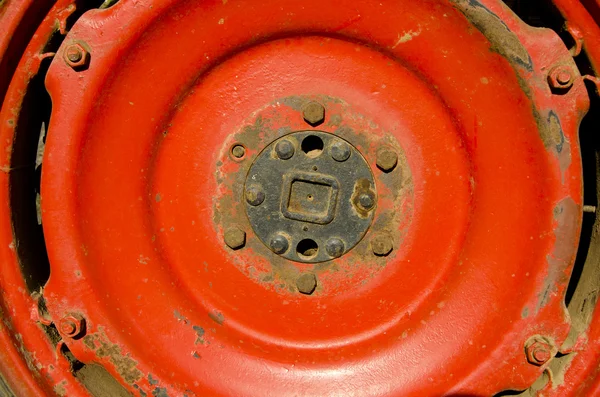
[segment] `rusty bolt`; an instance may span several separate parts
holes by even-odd
[[[374,237],[371,241],[371,246],[373,253],[377,256],[388,256],[393,249],[393,240],[389,235],[385,234],[379,234]]]
[[[288,249],[289,247],[289,243],[288,239],[284,236],[280,234],[272,238],[270,242],[270,246],[273,252],[277,254],[281,254],[285,253]]]
[[[234,227],[227,230],[224,235],[224,240],[227,246],[234,250],[240,249],[240,248],[244,247],[246,240],[246,233],[237,227]]]
[[[263,190],[260,186],[252,185],[254,186],[249,186],[246,190],[245,196],[248,203],[253,206],[257,206],[263,203],[265,199],[265,194]]]
[[[295,150],[294,145],[289,141],[285,139],[280,141],[275,145],[275,151],[277,155],[280,159],[286,160],[291,158],[294,154]]]
[[[551,340],[545,337],[539,335],[535,335],[528,339],[525,345],[525,349],[527,360],[529,363],[537,366],[541,366],[547,362],[555,355],[557,351],[554,345]]]
[[[245,154],[245,148],[241,145],[234,145],[231,152],[234,157],[238,159],[241,159]]]
[[[306,295],[311,295],[315,291],[317,284],[317,279],[315,275],[310,273],[306,273],[308,274],[304,274],[297,279],[296,284],[299,292]]]
[[[330,149],[330,153],[333,159],[338,162],[344,162],[349,158],[351,153],[349,145],[346,143],[341,141],[337,141],[331,145]]]
[[[69,45],[65,50],[64,55],[65,62],[73,69],[77,71],[84,70],[89,66],[90,56],[89,52],[81,45],[77,43]]]
[[[330,238],[326,243],[326,251],[328,255],[335,258],[339,257],[343,254],[345,247],[344,243],[341,239],[337,238]]]
[[[573,73],[570,67],[565,65],[560,65],[553,68],[550,72],[548,76],[548,81],[551,88],[555,90],[560,90],[564,91],[570,89],[574,82],[574,78]]]
[[[324,122],[325,114],[325,110],[324,106],[317,102],[313,101],[307,104],[303,109],[303,117],[305,121],[309,124],[314,127]]]
[[[393,170],[396,166],[398,162],[398,155],[393,149],[389,148],[382,148],[377,151],[377,157],[376,161],[377,165],[381,170],[385,172],[389,172]]]
[[[363,193],[361,194],[360,194],[358,199],[360,204],[364,209],[368,210],[372,209],[375,204],[375,201],[373,195],[368,193]]]
[[[81,337],[85,334],[85,319],[81,315],[75,314],[70,314],[65,316],[60,320],[59,327],[61,333],[68,337],[75,339]]]

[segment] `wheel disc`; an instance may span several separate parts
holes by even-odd
[[[269,1],[209,3],[169,0],[118,3],[109,9],[85,12],[67,33],[44,78],[53,105],[41,172],[41,218],[51,274],[42,291],[46,320],[78,363],[101,365],[123,390],[142,395],[336,395],[490,395],[504,390],[526,390],[563,355],[576,351],[572,321],[564,301],[578,249],[582,220],[583,176],[578,128],[590,105],[586,86],[572,55],[556,33],[529,27],[499,1],[404,1],[391,5],[373,1],[334,6],[310,1],[289,5]]]

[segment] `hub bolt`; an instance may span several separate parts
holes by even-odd
[[[528,362],[533,365],[540,366],[544,364],[550,360],[556,353],[556,349],[553,344],[549,339],[539,335],[535,335],[528,339],[525,345],[525,350]]]
[[[81,45],[77,43],[68,46],[65,50],[64,55],[64,59],[67,64],[73,69],[77,71],[83,70],[87,68],[89,64],[90,56],[89,52]]]
[[[573,74],[571,68],[565,65],[560,65],[553,68],[550,72],[548,76],[548,81],[551,88],[555,90],[568,90],[573,85],[574,81]]]
[[[392,238],[388,235],[384,234],[380,234],[376,236],[371,240],[371,246],[373,253],[377,256],[386,256],[390,254],[393,249],[393,242]]]
[[[345,247],[344,243],[341,239],[337,238],[330,238],[326,243],[326,251],[328,255],[335,258],[339,257],[343,254]]]
[[[312,101],[307,104],[303,109],[303,117],[305,121],[309,124],[314,127],[319,125],[319,124],[323,123],[325,116],[325,108],[319,102]]]
[[[270,243],[270,246],[273,252],[277,254],[282,254],[286,252],[288,250],[289,246],[289,242],[287,238],[285,236],[281,235],[276,235],[278,236],[273,237]]]
[[[246,233],[240,229],[236,227],[232,227],[225,232],[224,236],[224,240],[227,246],[232,249],[235,250],[239,249],[245,246],[246,240]]]
[[[241,145],[235,145],[232,149],[232,155],[236,158],[240,159],[240,158],[244,157],[245,153],[245,148]]]
[[[398,162],[398,155],[393,149],[389,148],[380,148],[377,153],[377,158],[376,162],[378,167],[385,172],[389,172],[393,170],[396,166]]]
[[[308,273],[304,274],[298,278],[296,284],[298,289],[300,293],[307,295],[311,295],[315,291],[317,284],[317,277],[313,274]]]
[[[85,319],[81,316],[77,314],[71,314],[65,316],[60,320],[59,327],[60,331],[66,336],[75,339],[80,337],[85,334]]]
[[[370,194],[366,193],[362,193],[359,197],[359,202],[362,207],[367,210],[368,210],[372,209],[375,204],[374,197]]]
[[[333,159],[339,162],[343,162],[347,160],[350,156],[350,149],[349,145],[344,142],[338,141],[331,145],[330,149],[330,153]]]
[[[263,203],[265,199],[265,194],[261,187],[259,186],[251,186],[247,188],[245,193],[246,199],[248,203],[249,204],[253,206],[257,206]]]
[[[284,139],[278,142],[275,147],[275,151],[276,153],[279,158],[285,160],[289,159],[294,155],[295,151],[294,145],[289,141]]]

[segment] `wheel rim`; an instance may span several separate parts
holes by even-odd
[[[376,18],[361,17],[379,3],[313,11],[318,4],[191,5],[173,1],[157,4],[143,12],[127,1],[105,11],[89,11],[75,23],[50,66],[45,82],[53,104],[42,174],[42,223],[52,272],[43,292],[48,313],[70,351],[81,363],[99,363],[129,390],[162,393],[283,395],[299,389],[318,396],[343,390],[351,374],[353,388],[372,394],[495,393],[504,390],[522,390],[534,383],[569,337],[570,323],[564,307],[564,296],[577,250],[582,206],[582,175],[577,131],[588,106],[587,91],[571,55],[556,34],[532,30],[494,0],[477,5],[459,2],[390,7]],[[293,137],[295,131],[318,131],[345,139],[363,156],[373,175],[377,201],[366,235],[355,234],[358,244],[335,259],[304,264],[277,256],[260,240],[244,195],[245,178],[262,151],[278,139]],[[302,117],[302,107],[313,100],[326,108],[323,123],[313,126]],[[399,159],[391,173],[378,168],[378,149],[391,147]],[[302,275],[315,277],[315,287],[307,294],[297,290]],[[243,242],[228,245],[225,235],[233,227],[245,233]],[[392,249],[376,256],[376,239],[384,235]],[[230,150],[237,145],[245,147],[242,158],[232,158]],[[571,74],[562,86],[557,66]]]

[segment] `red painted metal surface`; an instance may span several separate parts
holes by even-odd
[[[582,201],[582,173],[577,131],[589,105],[586,87],[569,52],[555,32],[528,27],[499,1],[362,2],[344,5],[308,1],[292,4],[270,1],[193,2],[180,0],[121,1],[111,8],[86,12],[68,32],[45,77],[53,104],[42,173],[42,220],[52,272],[43,292],[51,321],[56,324],[66,346],[81,363],[101,363],[130,393],[164,395],[490,395],[504,390],[525,390],[541,376],[555,352],[578,354],[572,365],[593,380],[592,365],[597,362],[597,323],[588,330],[589,343],[565,344],[572,325],[563,300],[578,246]],[[320,286],[311,297],[292,292],[284,278],[270,278],[271,255],[260,245],[237,204],[219,206],[222,196],[240,200],[239,186],[227,176],[244,169],[262,148],[286,131],[308,129],[292,99],[317,99],[327,107],[325,122],[316,129],[341,135],[344,128],[364,134],[358,147],[374,170],[377,149],[388,137],[401,146],[404,193],[397,198],[385,175],[375,173],[380,197],[375,224],[395,212],[400,220],[394,225],[395,249],[388,258],[373,259],[368,254],[369,235],[349,254],[333,261],[334,267],[318,271]],[[65,395],[84,395],[82,385],[70,376],[67,360],[48,341],[35,321],[15,317],[36,307],[20,277],[12,234],[6,171],[0,175],[2,211],[2,307],[6,324],[0,331],[4,346],[14,345],[17,334],[33,358],[13,350],[0,359],[11,386],[24,396],[53,391]],[[9,169],[15,118],[29,78],[38,71],[31,64],[56,26],[51,23],[68,5],[56,5],[27,51],[9,88],[0,116],[0,135],[5,146],[0,162]],[[223,212],[246,228],[248,245],[234,252],[223,244]],[[233,143],[248,137],[248,128],[261,130],[240,162],[227,155]],[[552,89],[549,76],[557,65],[571,72],[573,87]],[[547,392],[593,393],[575,375]],[[74,44],[89,53],[89,63],[77,68],[65,60],[65,51]],[[584,38],[584,49],[592,56],[591,39]],[[35,376],[27,379],[27,362]]]

